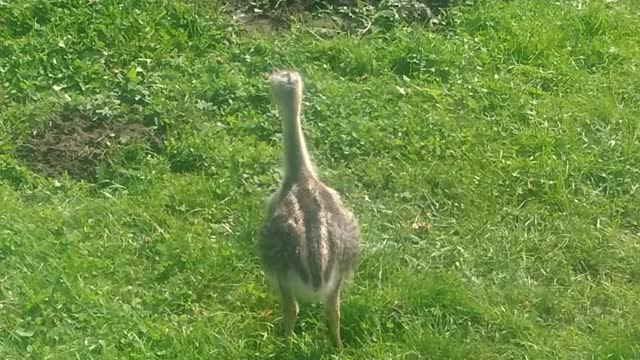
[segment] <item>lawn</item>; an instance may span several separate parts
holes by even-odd
[[[217,0],[0,0],[0,359],[640,359],[640,2],[636,0],[460,0],[431,16],[398,0],[356,8],[314,6],[311,12],[290,19],[277,1],[254,1],[248,10],[238,3],[224,9]],[[306,81],[303,119],[308,142],[322,179],[337,189],[358,215],[362,230],[361,260],[355,276],[343,293],[343,352],[332,349],[321,305],[303,304],[293,343],[288,348],[277,334],[280,316],[277,298],[264,281],[254,245],[267,198],[280,181],[280,125],[263,74],[281,66],[299,69]]]

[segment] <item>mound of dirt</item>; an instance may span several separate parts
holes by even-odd
[[[331,14],[339,17],[344,15],[344,11],[335,11],[339,9],[357,8],[366,4],[377,9],[385,9],[391,6],[378,0],[261,0],[248,2],[235,0],[229,2],[229,7],[244,16],[244,24],[249,32],[269,32],[273,30],[283,30],[288,28],[291,17],[302,17],[332,9]],[[452,5],[452,0],[406,0],[408,1],[394,3],[391,7],[397,10],[403,18],[415,20],[424,20],[432,17],[432,12],[444,9]],[[349,20],[348,17],[342,20]]]
[[[97,169],[100,162],[105,159],[109,152],[117,147],[132,144],[147,144],[153,149],[162,149],[163,145],[162,135],[157,133],[153,129],[138,123],[99,122],[93,121],[88,115],[81,113],[68,113],[55,116],[48,125],[35,131],[19,146],[14,151],[15,157],[36,173],[44,176],[53,177],[61,176],[66,172],[71,178],[93,182],[97,181]]]

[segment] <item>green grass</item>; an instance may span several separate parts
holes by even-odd
[[[435,29],[408,23],[381,21],[375,12],[362,12],[372,25],[366,34],[337,31],[322,34],[309,22],[295,23],[289,31],[248,35],[241,24],[209,2],[178,0],[156,1],[0,0],[0,359],[332,359],[640,359],[640,2],[634,0],[602,1],[476,0],[454,7]],[[342,301],[345,350],[338,354],[331,348],[321,307],[303,306],[294,343],[287,349],[274,333],[279,320],[278,301],[265,285],[255,250],[255,237],[264,209],[264,199],[279,181],[279,123],[261,74],[278,66],[297,67],[306,78],[305,128],[321,176],[339,190],[359,215],[363,234],[361,264]],[[15,150],[32,132],[66,109],[83,112],[98,122],[138,122],[161,128],[165,135],[165,151],[155,152],[143,145],[122,145],[100,164],[97,183],[39,176],[15,156]],[[430,230],[411,227],[421,222]]]

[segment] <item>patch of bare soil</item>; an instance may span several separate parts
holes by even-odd
[[[248,34],[271,32],[288,29],[292,18],[308,17],[313,14],[322,13],[327,16],[326,10],[357,8],[365,3],[376,8],[381,6],[381,0],[266,0],[248,1],[234,0],[229,2],[229,8],[241,17]],[[416,20],[424,20],[430,18],[433,12],[449,7],[454,0],[410,0],[398,5],[404,18]],[[344,10],[332,15],[344,15]],[[348,17],[342,20],[349,22]]]
[[[14,151],[15,157],[26,164],[33,171],[41,175],[51,177],[61,176],[66,172],[69,176],[75,179],[93,182],[97,181],[97,170],[99,163],[107,157],[109,152],[120,146],[124,146],[132,144],[146,144],[156,151],[163,149],[163,136],[152,129],[139,123],[130,123],[122,124],[115,121],[105,122],[95,122],[86,114],[75,112],[63,112],[52,119],[47,125],[35,131],[19,146]]]

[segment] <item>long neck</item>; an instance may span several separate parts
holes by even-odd
[[[298,92],[283,100],[280,105],[279,110],[282,122],[283,134],[283,146],[285,174],[285,179],[291,181],[298,180],[303,177],[315,177],[309,154],[306,145],[304,135],[302,131],[300,115],[301,111],[301,94]]]

